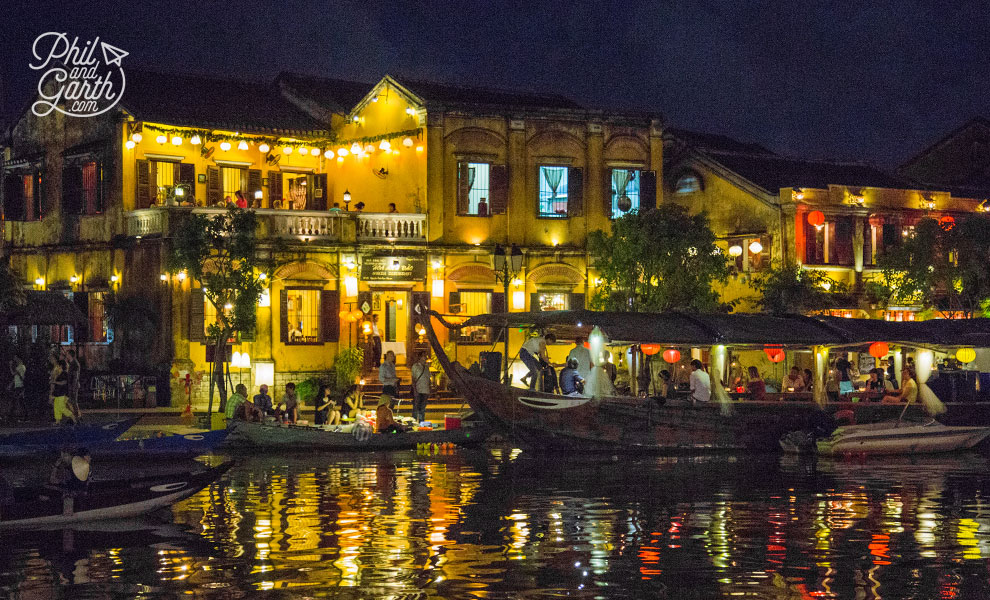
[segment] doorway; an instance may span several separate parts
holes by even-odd
[[[379,333],[382,340],[382,356],[389,350],[395,351],[397,364],[406,364],[408,354],[407,345],[411,320],[409,313],[409,291],[402,289],[377,289],[372,292],[372,314],[377,316],[380,329]]]

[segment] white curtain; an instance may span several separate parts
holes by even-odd
[[[712,346],[710,354],[711,358],[710,370],[711,400],[719,403],[721,413],[725,416],[729,415],[732,411],[731,400],[725,390],[724,383],[722,380],[722,375],[725,371],[725,367],[727,358],[726,347],[723,345]]]
[[[917,353],[916,358],[916,371],[918,387],[918,396],[928,414],[933,417],[946,412],[946,407],[926,383],[930,376],[932,371],[934,360],[933,352],[929,350],[922,350]],[[902,380],[902,387],[904,383]]]

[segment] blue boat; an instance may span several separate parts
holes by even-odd
[[[211,452],[224,442],[229,432],[227,429],[190,434],[122,440],[108,440],[86,443],[72,442],[56,447],[41,445],[0,445],[0,458],[27,458],[39,460],[53,460],[59,449],[65,447],[70,449],[85,446],[91,456],[102,458],[133,458],[156,459],[190,458]]]
[[[132,426],[137,423],[140,417],[135,417],[128,419],[104,423],[84,424],[69,426],[54,426],[34,429],[13,431],[8,433],[0,433],[0,448],[24,446],[55,448],[59,448],[66,445],[87,445],[116,439]],[[0,449],[0,456],[4,455]]]

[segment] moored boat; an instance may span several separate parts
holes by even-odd
[[[781,438],[780,445],[785,452],[792,453],[816,452],[823,456],[833,456],[851,454],[884,455],[913,454],[925,454],[956,451],[972,448],[990,436],[990,427],[964,426],[948,426],[938,422],[916,423],[892,421],[888,422],[840,426],[827,437],[805,441],[802,435],[788,434]]]
[[[80,522],[132,517],[151,512],[169,506],[194,494],[216,480],[232,466],[233,462],[227,462],[216,467],[199,469],[185,473],[124,480],[91,481],[85,492],[72,498],[72,509],[67,511],[62,492],[47,486],[14,488],[12,504],[0,506],[0,530],[9,529],[54,528],[67,526]]]
[[[416,431],[401,433],[372,433],[367,429],[349,432],[334,431],[315,426],[267,424],[242,421],[235,421],[230,426],[232,431],[227,444],[271,448],[294,449],[317,449],[351,451],[415,449],[418,444],[437,444],[452,443],[464,446],[482,443],[491,432],[488,427],[467,427],[459,429],[443,429]]]
[[[35,429],[23,430],[0,434],[0,458],[22,456],[29,452],[35,452],[58,449],[67,446],[86,446],[114,440],[139,421],[140,417],[110,422],[95,424],[81,424],[70,426],[55,426]]]
[[[91,456],[101,458],[138,458],[150,460],[194,457],[212,452],[224,442],[229,433],[226,429],[193,433],[135,439],[101,441],[93,443],[84,443],[76,442],[66,443],[67,448],[85,446]],[[0,457],[11,458],[49,459],[60,448],[44,445],[2,445],[0,449]]]

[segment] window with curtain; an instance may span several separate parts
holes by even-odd
[[[286,289],[286,313],[284,317],[289,332],[288,337],[289,343],[312,343],[319,342],[320,302],[320,289]]]
[[[568,214],[568,194],[567,167],[555,166],[540,166],[539,171],[539,207],[538,216],[545,217],[566,218]]]
[[[537,299],[539,303],[539,311],[556,311],[569,309],[569,293],[546,292],[537,294]]]
[[[640,206],[640,189],[641,169],[611,169],[612,218],[616,218],[629,212],[638,210]]]
[[[234,167],[221,167],[222,191],[224,202],[229,197],[231,201],[236,201],[236,197],[235,192],[239,190],[243,190],[243,178],[245,169]]]
[[[459,316],[472,316],[491,313],[491,306],[492,292],[486,291],[460,291],[461,312]],[[459,342],[491,343],[491,329],[483,326],[477,326],[460,329]]]
[[[284,207],[296,210],[305,210],[308,202],[311,197],[312,189],[312,183],[307,174],[288,174],[286,178],[287,180],[285,199],[292,204]]]
[[[490,216],[490,163],[466,163],[466,172],[461,175],[467,178],[466,185],[468,192],[468,198],[467,215]]]

